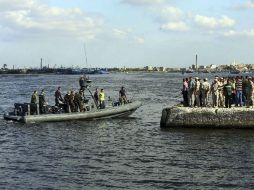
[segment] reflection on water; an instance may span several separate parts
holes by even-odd
[[[120,87],[124,85],[128,92],[128,96],[141,101],[145,104],[135,112],[131,117],[122,119],[112,119],[93,121],[80,121],[52,123],[32,124],[27,125],[0,120],[0,189],[133,189],[240,189],[252,189],[254,172],[254,133],[250,130],[178,129],[160,129],[159,125],[162,108],[169,105],[173,105],[181,99],[180,91],[182,75],[174,74],[141,74],[115,74],[96,76],[91,76],[94,87],[104,88],[107,96],[117,99]],[[78,88],[78,76],[36,76],[9,77],[1,77],[0,84],[0,111],[1,115],[16,102],[28,102],[34,89],[39,90],[45,87],[50,104],[54,102],[53,95],[56,88],[61,85],[63,91]]]

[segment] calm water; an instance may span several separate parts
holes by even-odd
[[[9,122],[0,119],[0,189],[131,189],[254,189],[254,130],[221,130],[179,129],[161,130],[159,125],[162,108],[169,105],[173,105],[181,99],[180,91],[182,74],[140,74],[114,74],[98,76],[91,76],[94,87],[104,88],[107,95],[113,98],[117,98],[120,87],[124,84],[130,98],[142,101],[145,104],[130,117],[126,119],[114,119],[95,121],[79,121],[60,123],[31,124],[27,125]],[[78,76],[0,76],[0,114],[12,107],[14,102],[29,102],[33,90],[45,88],[50,104],[54,100],[53,95],[56,88],[60,85],[63,92],[78,87]]]

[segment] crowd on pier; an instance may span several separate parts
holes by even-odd
[[[242,107],[244,106],[249,107],[253,107],[254,99],[254,77],[250,77],[246,76],[246,77],[241,76],[231,77],[220,77],[216,76],[210,84],[209,80],[207,78],[203,79],[203,80],[197,77],[193,78],[191,77],[183,79],[182,96],[183,94],[183,105],[187,107],[204,107],[225,108],[223,107],[229,108],[233,105],[236,107]]]

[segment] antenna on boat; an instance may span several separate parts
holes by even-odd
[[[87,52],[86,51],[86,44],[84,42],[84,49],[86,62],[86,66],[88,67]]]

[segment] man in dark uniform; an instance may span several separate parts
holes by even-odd
[[[79,97],[79,93],[77,92],[75,92],[74,99],[74,103],[75,107],[74,111],[77,112],[81,111],[79,109],[80,106],[79,105],[80,98]]]
[[[75,95],[74,91],[71,91],[70,96],[69,103],[71,112],[74,112],[75,111],[75,107],[74,100]]]
[[[46,90],[42,89],[41,94],[39,96],[39,106],[40,112],[41,114],[46,113],[46,106],[47,104],[46,99],[45,95],[46,97],[45,91]]]
[[[71,94],[69,90],[65,96],[64,96],[65,110],[68,114],[69,113],[71,112],[70,107],[70,94]]]
[[[61,93],[61,87],[58,87],[58,88],[55,93],[55,105],[58,106],[63,103],[63,99]]]
[[[74,99],[74,103],[76,108],[75,107],[76,111],[80,110],[78,111],[82,112],[86,111],[84,109],[84,100],[83,91],[79,90],[81,91],[75,93]]]
[[[88,78],[84,75],[82,75],[79,80],[80,90],[84,91],[84,89],[88,87],[87,81],[90,79]]]
[[[119,98],[120,104],[127,104],[128,103],[125,89],[122,85],[120,92],[119,90]]]
[[[80,90],[79,93],[79,108],[80,112],[83,112],[87,110],[84,108],[84,95],[83,91]]]
[[[232,98],[232,91],[234,90],[232,84],[231,84],[229,79],[227,79],[227,83],[224,85],[223,90],[225,98],[225,104],[226,108],[231,108]]]
[[[31,107],[30,105],[31,111],[31,115],[38,114],[40,113],[37,113],[37,108],[39,101],[38,95],[36,90],[35,90],[32,95],[31,98]]]
[[[98,107],[99,103],[99,93],[97,87],[94,93],[94,100],[97,107]]]

